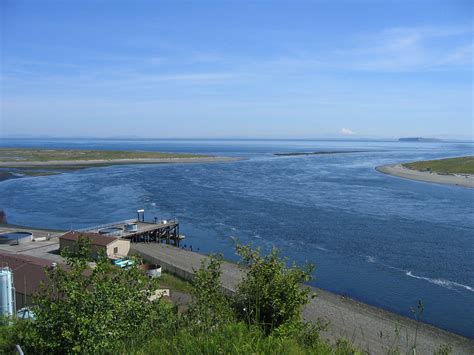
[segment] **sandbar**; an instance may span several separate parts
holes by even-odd
[[[65,167],[78,166],[82,167],[89,166],[105,166],[112,165],[135,164],[153,164],[186,163],[204,163],[227,162],[240,160],[238,158],[226,157],[178,157],[176,158],[143,158],[121,159],[106,159],[84,160],[61,160],[39,161],[6,161],[0,162],[0,167],[17,168],[40,167]]]
[[[469,188],[474,188],[474,175],[470,174],[442,174],[434,172],[416,170],[407,168],[401,164],[395,164],[391,165],[379,166],[375,169],[382,173],[402,178],[431,183],[459,186]]]

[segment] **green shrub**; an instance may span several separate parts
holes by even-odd
[[[15,318],[0,317],[0,354],[16,354],[15,347],[16,344],[21,344],[23,341],[23,334],[25,334],[25,329],[29,323],[26,321],[21,321]]]
[[[60,267],[47,271],[51,282],[47,287],[43,287],[40,293],[34,297],[34,305],[32,309],[36,317],[35,321],[29,323],[23,339],[27,352],[55,354],[64,353],[84,353],[91,354],[107,352],[117,344],[135,337],[147,336],[157,327],[172,326],[174,316],[169,305],[159,301],[151,302],[147,299],[157,287],[156,283],[148,279],[140,269],[135,265],[127,269],[120,269],[111,265],[105,258],[100,258],[93,270],[87,268],[85,258],[73,258],[67,257],[68,271]]]
[[[211,330],[223,324],[230,323],[233,319],[233,314],[230,302],[221,291],[221,286],[220,277],[222,272],[221,269],[222,258],[219,256],[210,256],[207,260],[203,260],[200,269],[195,272],[192,285],[192,294],[193,298],[189,307],[189,309],[184,318],[186,326],[198,328],[201,330]]]
[[[311,291],[300,284],[310,279],[312,267],[298,268],[295,264],[288,268],[275,249],[267,256],[260,256],[260,250],[253,250],[249,247],[238,246],[237,250],[246,266],[247,275],[238,286],[235,297],[228,298],[222,292],[220,280],[222,257],[212,256],[203,262],[200,269],[196,271],[192,286],[192,299],[188,311],[181,315],[176,313],[168,303],[160,301],[151,302],[147,299],[157,287],[156,281],[148,279],[138,267],[138,262],[128,269],[115,268],[104,258],[99,259],[95,268],[91,270],[87,266],[87,245],[83,245],[72,255],[66,255],[67,270],[60,267],[48,271],[50,282],[34,299],[35,321],[10,322],[0,329],[0,352],[7,353],[13,349],[15,343],[21,344],[26,353],[45,354],[68,354],[72,353],[93,354],[324,354],[356,354],[357,352],[348,341],[340,340],[334,346],[318,337],[322,325],[302,322],[300,314],[302,307],[308,300]]]
[[[280,258],[278,249],[273,249],[270,254],[262,256],[260,249],[252,250],[250,246],[237,245],[237,253],[242,257],[242,264],[246,271],[246,275],[237,288],[234,300],[234,306],[238,319],[248,323],[260,326],[266,334],[286,323],[299,322],[302,308],[308,301],[308,297],[313,294],[309,287],[302,287],[302,283],[311,280],[311,274],[314,268],[312,265],[307,265],[303,268],[298,267],[294,264],[288,268],[285,260]]]

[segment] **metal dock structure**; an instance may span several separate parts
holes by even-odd
[[[179,222],[176,220],[166,220],[151,222],[147,222],[136,219],[131,219],[92,227],[79,230],[79,232],[93,232],[130,240],[133,243],[161,243],[172,244],[178,247],[180,246],[180,241],[186,238],[179,233]],[[136,230],[131,230],[126,228],[130,225],[136,225]],[[117,233],[102,233],[106,230],[113,230],[115,229]]]

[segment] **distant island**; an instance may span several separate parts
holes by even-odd
[[[390,165],[376,167],[376,170],[383,173],[399,177],[415,180],[434,183],[456,185],[465,187],[474,188],[474,156],[461,157],[423,161]]]
[[[0,148],[0,181],[12,178],[26,176],[38,176],[58,174],[65,171],[69,171],[78,170],[91,167],[99,167],[115,165],[132,164],[194,163],[204,163],[225,162],[239,160],[235,158],[179,153],[168,153],[144,151],[88,150],[62,149],[42,149],[20,148]]]
[[[407,137],[403,138],[399,138],[398,142],[442,142],[442,140],[441,139],[433,138],[414,137],[413,137]]]
[[[298,156],[319,155],[339,154],[350,153],[358,153],[369,152],[366,150],[348,150],[344,151],[326,151],[306,152],[298,152],[278,153],[274,153],[275,156]]]

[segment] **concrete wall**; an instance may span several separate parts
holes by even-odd
[[[116,256],[127,256],[130,250],[130,241],[122,239],[118,239],[107,246],[108,247],[103,246],[91,245],[90,249],[90,257],[96,260],[101,251],[106,253],[106,256],[110,258],[115,256],[114,250],[116,247],[118,250]],[[77,242],[75,241],[63,239],[59,238],[60,250],[61,251],[66,247],[70,249],[71,251],[75,251],[77,247]]]
[[[194,274],[192,270],[186,270],[182,268],[176,266],[169,263],[165,262],[159,258],[146,254],[139,253],[143,258],[152,263],[160,265],[164,271],[165,271],[176,276],[188,281],[192,281]]]
[[[142,252],[144,251],[133,250],[133,254],[137,254],[144,259],[149,262],[160,265],[164,271],[187,281],[192,281],[194,277],[194,271],[192,267],[188,268],[181,267],[176,265],[171,262],[166,262],[161,258],[150,253]],[[225,285],[221,285],[222,292],[228,296],[232,296],[235,292],[234,288],[230,287],[226,287]]]
[[[106,252],[108,257],[110,258],[116,256],[126,256],[129,254],[130,248],[130,240],[118,239],[117,240],[107,246],[107,248]],[[115,248],[119,249],[118,250],[117,253],[113,253]]]

